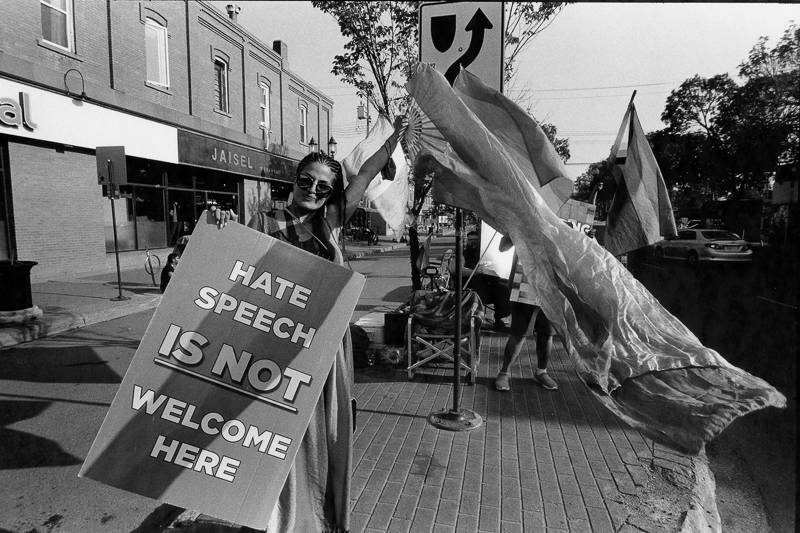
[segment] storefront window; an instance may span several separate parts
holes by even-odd
[[[106,250],[113,252],[115,248],[114,229],[113,220],[116,219],[117,246],[117,250],[122,251],[135,250],[135,228],[133,212],[133,201],[131,195],[126,195],[114,201],[114,208],[112,213],[111,201],[104,201],[104,219]]]
[[[195,201],[193,191],[171,190],[168,193],[168,212],[169,234],[168,246],[174,246],[182,236],[190,234],[194,227],[196,219],[195,216]]]
[[[162,248],[167,246],[167,238],[164,195],[163,189],[138,186],[134,188],[137,237],[139,249],[147,249]]]
[[[241,178],[233,174],[206,169],[170,164],[133,157],[127,157],[128,185],[121,188],[123,198],[115,202],[119,251],[125,251],[174,247],[182,237],[191,234],[202,211],[214,205],[233,210],[241,216],[238,189]],[[106,252],[114,252],[113,226],[111,220],[110,202],[106,202],[105,215],[106,241]]]

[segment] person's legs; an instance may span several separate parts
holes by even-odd
[[[508,330],[510,323],[511,310],[510,291],[506,281],[497,277],[493,277],[490,288],[491,294],[491,298],[494,308],[495,326],[500,325],[500,329]]]
[[[536,338],[537,368],[534,375],[534,380],[541,384],[545,388],[549,390],[558,390],[558,385],[547,373],[547,368],[549,361],[550,354],[552,350],[554,332],[551,324],[542,311],[540,310],[535,320]]]
[[[509,390],[510,366],[515,362],[519,355],[525,337],[531,333],[533,314],[535,307],[515,302],[510,302],[511,326],[509,336],[504,349],[504,358],[502,366],[496,379],[495,385],[498,390],[505,391]]]

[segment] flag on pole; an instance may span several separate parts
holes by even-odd
[[[671,204],[663,177],[651,148],[640,123],[632,100],[622,121],[619,132],[608,159],[616,182],[616,190],[608,214],[605,238],[605,246],[615,256],[652,244],[667,236],[674,236],[677,232]]]
[[[609,252],[588,236],[568,226],[554,213],[510,150],[477,116],[441,74],[427,64],[420,64],[415,75],[405,87],[447,143],[444,147],[422,143],[412,163],[416,172],[420,165],[446,185],[452,196],[513,241],[524,273],[538,292],[540,306],[553,324],[583,381],[611,411],[652,439],[685,451],[697,453],[736,417],[767,406],[785,406],[786,398],[764,381],[728,363],[717,352],[703,346],[694,334],[666,310]],[[500,124],[511,129],[513,124]]]
[[[463,69],[453,84],[453,89],[464,104],[497,139],[502,142],[508,155],[517,165],[523,174],[538,191],[551,210],[557,213],[567,201],[572,193],[574,184],[568,175],[562,160],[538,123],[518,105],[500,92],[482,83],[478,77]],[[472,210],[469,206],[457,204],[460,194],[453,194],[448,187],[448,181],[434,181],[434,200]]]
[[[406,225],[411,223],[412,218],[407,209],[409,191],[408,168],[402,148],[398,145],[391,157],[395,164],[396,171],[394,180],[383,180],[380,173],[370,182],[365,192],[365,198],[372,204],[394,234],[395,238],[399,240],[403,233]],[[381,115],[364,140],[360,142],[342,162],[346,182],[348,177],[356,174],[366,160],[379,150],[392,133],[394,129],[387,117]],[[347,219],[351,216],[357,206],[347,206]]]

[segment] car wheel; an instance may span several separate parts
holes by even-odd
[[[663,259],[664,255],[664,253],[663,249],[659,247],[660,248],[655,248],[654,252],[654,256],[658,259]]]
[[[693,251],[690,251],[687,256],[687,261],[689,265],[693,267],[697,265],[698,261],[698,256],[697,252]]]

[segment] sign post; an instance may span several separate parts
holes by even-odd
[[[118,296],[111,301],[123,301],[131,299],[122,294],[117,230],[114,200],[119,198],[119,186],[127,183],[127,173],[124,146],[97,146],[96,155],[98,174],[98,183],[106,187],[107,195],[111,202],[113,234],[118,282]]]
[[[504,2],[438,2],[421,5],[419,13],[420,26],[419,33],[420,61],[429,64],[442,73],[452,86],[462,67],[477,75],[484,83],[502,92],[503,81],[504,17]],[[456,431],[470,431],[483,425],[483,420],[478,414],[466,409],[461,409],[459,404],[460,398],[461,322],[462,318],[461,299],[461,285],[463,229],[462,212],[460,207],[456,206],[456,249],[455,330],[453,350],[454,373],[453,382],[453,408],[431,413],[428,418],[429,423],[441,429]],[[434,201],[439,195],[435,181],[433,191]]]

